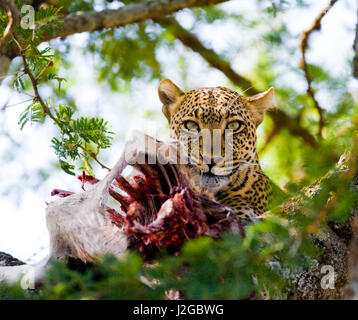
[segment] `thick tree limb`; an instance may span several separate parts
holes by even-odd
[[[313,23],[308,29],[303,32],[300,43],[299,47],[301,52],[301,56],[300,67],[303,71],[307,82],[307,94],[312,98],[315,108],[318,112],[319,116],[319,130],[318,135],[322,137],[322,131],[324,124],[324,109],[320,105],[315,96],[314,88],[313,90],[312,85],[312,78],[310,74],[308,69],[308,65],[306,59],[306,51],[308,46],[308,42],[312,32],[317,31],[321,29],[321,21],[322,19],[338,0],[331,0],[328,6],[322,10],[319,14],[315,19]]]
[[[60,37],[63,39],[74,34],[84,32],[89,32],[122,26],[133,23],[139,22],[150,19],[158,18],[164,15],[176,12],[185,8],[191,8],[205,6],[225,2],[229,0],[156,0],[130,4],[115,10],[108,9],[101,11],[80,12],[72,13],[62,17],[62,28],[53,33],[44,35],[42,41],[48,41],[52,39]],[[8,49],[6,54],[11,60],[20,54],[19,50],[15,45]],[[27,1],[27,3],[39,6],[43,1]],[[0,70],[8,70],[4,67],[0,66]]]
[[[70,35],[77,33],[94,31],[117,27],[150,19],[154,19],[180,10],[186,8],[191,8],[204,6],[221,3],[228,0],[167,0],[153,1],[155,0],[148,2],[141,2],[127,5],[118,9],[114,10],[107,9],[99,12],[76,12],[63,17],[63,28],[55,33],[46,35],[43,40],[46,41],[59,37],[63,39]]]
[[[292,274],[289,277],[293,285],[289,299],[341,299],[348,295],[357,297],[357,287],[354,292],[350,290],[345,293],[345,289],[347,285],[349,277],[349,260],[352,267],[351,279],[354,280],[349,288],[357,284],[357,255],[357,251],[349,250],[349,243],[354,248],[355,243],[351,241],[354,235],[354,221],[357,221],[358,207],[354,209],[349,220],[339,223],[327,222],[320,233],[315,232],[311,226],[299,237],[311,236],[316,246],[322,250],[322,254],[317,258],[309,269],[297,274]],[[352,182],[353,186],[357,175],[357,159],[355,149],[352,154],[347,153],[342,155],[337,164],[340,174],[342,178]],[[331,206],[335,206],[344,196],[344,190],[340,194],[336,193],[327,201],[326,205],[321,211],[317,213],[316,217],[321,225],[326,221],[326,212]],[[322,184],[335,172],[330,171],[323,177],[306,189],[306,195],[311,197],[320,192]],[[326,272],[322,271],[322,266],[328,266],[333,268],[334,272],[334,288],[324,288],[322,281]],[[283,212],[288,215],[294,212],[298,212],[302,209],[299,201],[290,200],[281,207]]]
[[[221,58],[214,50],[206,48],[196,36],[184,28],[173,18],[164,18],[157,21],[171,32],[179,40],[185,45],[202,56],[207,61],[209,65],[221,71],[236,85],[249,95],[254,95],[260,92],[258,91],[250,81],[233,70],[228,62]],[[277,133],[282,129],[287,128],[292,135],[297,136],[303,139],[305,143],[314,148],[318,147],[315,139],[305,128],[301,127],[299,123],[290,117],[281,109],[275,109],[267,112],[274,122],[277,129]]]

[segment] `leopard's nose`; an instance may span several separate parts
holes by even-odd
[[[212,157],[208,159],[204,159],[206,160],[205,163],[208,167],[208,172],[212,172],[212,168],[213,168],[220,162],[221,158],[222,157]]]
[[[212,169],[215,165],[215,163],[209,163],[211,164],[207,164],[209,169],[209,170],[207,171],[212,172]]]

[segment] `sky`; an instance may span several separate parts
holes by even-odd
[[[0,191],[0,251],[6,252],[24,261],[32,263],[39,261],[48,254],[49,238],[46,226],[46,203],[54,200],[50,195],[52,189],[57,188],[81,192],[80,185],[75,178],[60,171],[55,171],[44,181],[38,178],[38,173],[46,174],[42,168],[51,169],[57,159],[50,146],[50,139],[55,135],[55,129],[52,125],[42,126],[28,125],[23,131],[19,130],[18,121],[19,115],[28,104],[22,102],[30,98],[25,95],[21,95],[8,88],[8,81],[4,81],[0,88],[1,106],[5,102],[12,106],[0,113]],[[69,37],[72,46],[71,57],[74,67],[63,71],[62,76],[72,80],[70,91],[79,107],[88,116],[99,114],[111,123],[112,129],[116,134],[114,146],[103,154],[107,166],[113,166],[120,155],[124,141],[130,137],[132,131],[138,129],[163,139],[167,134],[166,119],[156,112],[162,107],[157,96],[156,83],[133,82],[133,92],[126,94],[111,92],[102,85],[97,83],[93,66],[95,62],[84,59],[81,50],[87,38],[86,33]],[[340,0],[323,20],[321,31],[312,35],[308,57],[309,62],[328,66],[333,74],[340,74],[343,68],[347,68],[346,59],[352,56],[353,31],[356,23],[357,0]],[[209,69],[199,56],[191,53],[181,45],[176,45],[177,53],[188,56],[189,67],[185,83],[188,88],[227,85],[228,81],[219,71]],[[219,52],[229,50],[233,42],[248,41],[254,34],[248,30],[241,34],[231,25],[209,25],[195,30],[204,42]],[[298,35],[311,24],[316,15],[330,1],[311,1],[315,5],[309,10],[292,10],[285,16],[290,30]],[[183,84],[180,68],[172,68],[177,62],[177,57],[170,55],[165,48],[159,50],[160,60],[163,61],[166,77],[173,79],[179,86]],[[248,72],[255,59],[255,47],[251,51],[233,57],[232,67],[243,75]],[[241,10],[244,5],[251,14],[256,14],[248,1],[233,1],[223,5],[229,10]],[[304,92],[305,82],[287,73],[280,78],[281,81],[293,82]],[[178,20],[186,27],[190,27],[193,22],[190,16],[184,12],[178,15]],[[358,90],[358,81],[352,80],[348,89],[356,94]],[[323,105],[330,106],[329,96],[318,96]],[[103,170],[97,170],[96,175],[101,178],[107,173]],[[10,137],[4,136],[3,132],[10,132]],[[153,115],[148,118],[148,112],[154,111]]]

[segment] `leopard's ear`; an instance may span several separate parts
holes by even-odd
[[[169,79],[165,79],[160,82],[158,89],[159,98],[163,104],[162,111],[170,123],[170,121],[171,117],[175,111],[178,105],[179,99],[184,93],[171,81]]]
[[[272,86],[271,88],[264,92],[255,95],[246,99],[248,103],[250,111],[251,111],[255,122],[257,127],[263,120],[264,118],[265,111],[272,108],[276,105],[274,92],[274,88]]]

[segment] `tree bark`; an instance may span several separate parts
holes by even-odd
[[[293,286],[288,298],[301,300],[312,299],[316,300],[339,299],[358,299],[358,290],[357,286],[358,272],[358,242],[354,235],[357,236],[358,216],[358,205],[353,211],[349,220],[341,223],[328,223],[319,235],[309,235],[313,240],[317,248],[322,250],[320,257],[314,260],[312,265],[309,269],[300,273],[288,275]],[[343,154],[337,165],[338,169],[344,174],[349,174],[352,178],[352,187],[358,188],[357,179],[357,161],[352,161],[352,155]],[[334,288],[325,288],[322,283],[322,279],[328,273],[321,268],[325,266],[333,267],[334,273]],[[289,214],[294,211],[299,211],[299,205],[294,200],[292,203],[288,202],[282,206],[283,212]],[[320,192],[320,184],[313,184],[311,187],[307,188],[307,192],[311,197],[315,194]],[[330,176],[330,172],[319,182],[321,183]]]
[[[53,33],[44,35],[42,41],[48,41],[52,39],[60,37],[62,39],[77,33],[88,32],[127,25],[128,24],[140,22],[145,20],[158,18],[165,15],[173,13],[185,8],[192,8],[206,6],[221,3],[229,0],[154,0],[152,1],[129,4],[115,10],[107,9],[100,11],[78,12],[72,13],[62,17],[62,28]],[[11,58],[12,58],[18,55],[17,49],[15,52],[11,52]]]
[[[150,19],[158,18],[164,15],[173,13],[185,8],[190,8],[206,6],[221,3],[229,0],[152,0],[154,1],[136,3],[127,5],[115,10],[108,9],[101,11],[78,12],[72,13],[62,17],[62,28],[53,33],[44,35],[42,39],[43,42],[59,37],[63,40],[68,36],[78,33],[85,32],[91,32],[97,30],[102,30],[108,28],[113,28]],[[8,48],[2,57],[0,51],[0,83],[8,71],[9,65],[8,59],[12,59],[20,55],[19,48],[15,45]],[[28,1],[26,2],[37,6],[41,4],[41,1]]]
[[[358,300],[358,211],[352,223],[353,227],[353,237],[350,245],[349,252],[350,255],[348,263],[348,272],[349,270],[348,279],[348,284],[345,291],[345,299],[354,300]]]

